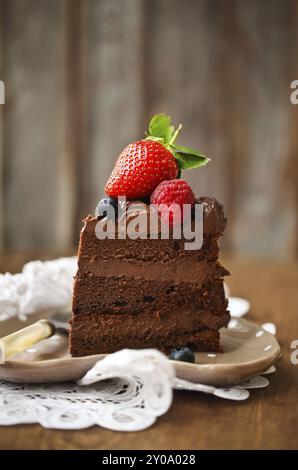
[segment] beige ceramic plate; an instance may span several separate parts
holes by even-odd
[[[266,370],[277,361],[280,355],[280,348],[276,338],[255,324],[242,319],[231,319],[230,329],[223,329],[221,333],[223,353],[196,353],[196,364],[174,361],[173,362],[178,377],[190,381],[199,383],[219,386],[236,384]],[[67,337],[62,335],[54,335],[53,337],[42,341],[23,353],[16,355],[12,359],[7,361],[4,365],[0,365],[0,379],[13,382],[34,383],[41,383],[79,380],[97,361],[102,359],[105,355],[97,355],[73,358],[67,353]],[[0,326],[0,336],[2,336],[1,324]]]

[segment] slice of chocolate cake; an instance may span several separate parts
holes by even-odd
[[[189,347],[196,351],[221,351],[219,329],[227,325],[229,318],[223,284],[223,276],[229,274],[218,262],[218,241],[226,225],[222,206],[214,198],[202,197],[196,200],[188,184],[177,177],[179,157],[163,144],[146,140],[132,144],[121,154],[117,172],[113,172],[105,190],[110,197],[110,207],[117,207],[117,197],[127,196],[131,199],[150,198],[158,213],[160,223],[163,219],[165,206],[172,208],[173,203],[182,208],[177,220],[176,208],[168,213],[168,224],[173,228],[177,222],[184,226],[186,219],[183,215],[183,209],[188,203],[194,209],[196,203],[203,209],[203,240],[201,246],[195,249],[186,249],[186,237],[176,238],[171,230],[168,239],[162,239],[159,230],[153,235],[148,230],[146,238],[142,236],[134,239],[120,235],[122,225],[135,201],[128,202],[116,221],[112,221],[104,239],[98,238],[97,228],[99,223],[108,225],[110,214],[106,212],[99,217],[86,217],[81,234],[78,257],[78,271],[75,278],[73,298],[73,310],[70,333],[70,352],[74,356],[113,352],[123,348],[157,348],[166,353],[181,347]],[[140,211],[150,215],[152,207],[142,201],[131,219],[139,215]],[[206,163],[206,158],[192,150],[192,163],[197,156],[200,167]],[[190,154],[184,153],[182,167]],[[129,154],[129,171],[124,167]],[[115,236],[111,237],[111,228],[115,228]],[[154,164],[155,171],[147,171]],[[146,172],[139,174],[144,167]],[[173,173],[174,163],[177,171]],[[162,170],[158,167],[162,161]]]
[[[229,273],[218,263],[218,239],[224,230],[225,224],[222,207],[215,199],[201,198],[197,201],[204,204],[204,240],[202,248],[198,250],[184,250],[185,240],[115,239],[98,240],[95,232],[97,219],[90,216],[86,219],[81,235],[79,250],[78,269],[74,284],[73,311],[70,348],[73,355],[78,356],[99,353],[110,353],[125,347],[134,348],[155,347],[165,352],[169,352],[174,348],[186,346],[191,347],[198,351],[220,351],[219,329],[227,324],[229,317],[223,286],[223,276]]]

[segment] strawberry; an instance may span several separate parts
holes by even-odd
[[[132,142],[126,147],[120,155],[105,187],[106,194],[111,197],[124,196],[135,199],[148,196],[156,187],[162,181],[176,178],[178,174],[178,164],[172,153],[163,145],[159,142],[147,140]]]
[[[184,213],[184,204],[195,205],[195,196],[190,186],[185,180],[179,179],[174,179],[170,181],[164,181],[158,185],[152,194],[150,199],[150,203],[155,205],[157,208],[163,221],[173,225],[182,221]]]
[[[181,169],[193,168],[206,165],[209,159],[195,150],[177,145],[176,146],[175,141],[182,127],[180,124],[176,130],[171,124],[171,118],[163,114],[158,114],[151,119],[149,126],[149,130],[145,139],[131,143],[122,151],[108,180],[105,187],[105,191],[108,196],[115,198],[122,196],[132,199],[144,198],[149,196],[162,181],[175,179],[180,177]]]

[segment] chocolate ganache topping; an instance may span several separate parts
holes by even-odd
[[[203,231],[206,236],[212,233],[218,234],[222,234],[225,229],[227,220],[224,215],[224,211],[223,206],[216,198],[212,197],[203,196],[196,199],[196,204],[203,204]],[[118,218],[116,221],[116,232],[125,229],[128,223],[137,217],[146,217],[147,221],[147,232],[150,233],[150,214],[152,211],[156,214],[154,209],[148,204],[142,201],[128,201],[118,214]],[[107,221],[106,217],[101,218],[101,223],[105,224]],[[160,234],[160,226],[161,222],[159,219],[158,227],[155,227]]]
[[[205,234],[215,233],[218,234],[222,234],[224,231],[226,226],[227,220],[224,215],[224,211],[223,206],[216,198],[212,197],[203,196],[197,199],[196,198],[196,203],[203,204],[204,208],[204,228],[203,230]]]

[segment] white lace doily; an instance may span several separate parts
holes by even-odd
[[[77,260],[74,256],[50,261],[35,261],[26,263],[21,273],[13,275],[9,273],[4,274],[0,274],[0,321],[16,316],[25,319],[29,314],[53,308],[65,308],[71,304],[73,278],[77,268]]]
[[[266,377],[258,376],[235,387],[221,388],[193,383],[174,377],[174,369],[168,358],[157,350],[147,349],[145,350],[123,350],[110,355],[100,361],[76,384],[69,383],[36,385],[14,384],[0,381],[0,425],[11,425],[23,423],[38,423],[46,428],[63,429],[81,429],[97,425],[113,430],[124,431],[135,431],[144,429],[152,425],[157,417],[165,413],[171,405],[173,389],[193,390],[236,401],[248,399],[249,389],[266,387],[270,384]],[[62,258],[58,260],[43,262],[37,261],[26,264],[21,274],[13,275],[0,275],[0,321],[13,316],[22,317],[45,309],[66,307],[70,304],[72,292],[72,279],[76,269],[76,258]],[[235,317],[243,316],[249,309],[249,303],[243,299],[230,298],[230,309]],[[276,329],[274,324],[268,323],[262,327],[274,335]],[[275,372],[275,367],[271,367],[263,375]]]
[[[14,384],[0,381],[0,425],[10,425],[26,423],[38,423],[46,428],[59,429],[81,429],[96,425],[112,430],[123,431],[136,431],[146,429],[154,423],[157,417],[167,412],[172,404],[172,389],[198,391],[229,400],[242,401],[249,397],[249,389],[262,388],[269,386],[269,380],[262,376],[258,376],[235,387],[221,388],[200,384],[196,384],[174,377],[174,370],[168,358],[158,351],[149,350],[123,350],[110,355],[95,365],[81,380],[78,384],[67,383],[39,385]],[[276,367],[272,367],[263,374],[273,373]]]
[[[66,429],[80,429],[98,425],[109,429],[123,431],[135,431],[147,428],[153,424],[157,417],[165,413],[170,407],[172,400],[172,383],[174,375],[173,368],[167,357],[158,351],[148,349],[146,350],[123,350],[112,354],[96,364],[81,380],[79,384],[72,384],[22,385],[0,382],[0,425],[8,425],[26,423],[38,423],[47,428]]]

